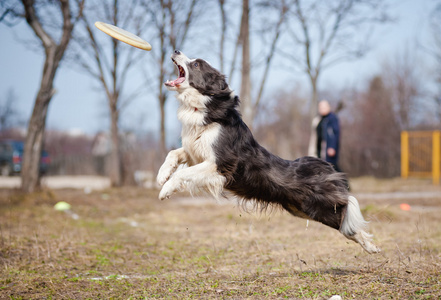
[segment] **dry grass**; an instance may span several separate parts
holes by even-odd
[[[25,197],[12,191],[0,191],[0,299],[147,299],[155,298],[178,299],[246,298],[255,299],[327,299],[336,293],[346,299],[439,299],[441,295],[441,199],[425,199],[423,204],[409,212],[400,210],[398,203],[379,200],[359,199],[366,217],[371,220],[370,229],[375,235],[375,241],[384,251],[379,255],[368,255],[356,244],[347,240],[336,231],[316,223],[294,218],[282,212],[261,215],[242,211],[232,201],[219,203],[188,198],[175,198],[161,203],[157,198],[157,192],[131,188],[86,194],[75,190],[48,191]],[[68,214],[54,210],[53,205],[59,201],[69,202],[81,219],[75,220]],[[369,191],[360,179],[352,181],[353,190]],[[413,204],[420,204],[417,199],[408,200]],[[389,184],[394,190],[398,183]]]

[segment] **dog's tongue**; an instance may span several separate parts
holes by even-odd
[[[173,86],[178,86],[180,84],[185,81],[185,77],[180,77],[176,79],[177,80],[171,81],[167,80],[165,83],[165,85],[175,87]]]

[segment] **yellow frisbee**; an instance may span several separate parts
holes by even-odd
[[[146,41],[136,35],[129,32],[113,25],[108,24],[103,22],[95,22],[95,26],[102,31],[112,37],[123,42],[140,49],[150,51],[152,46]]]

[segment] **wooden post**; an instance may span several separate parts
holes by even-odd
[[[401,133],[401,177],[404,178],[408,178],[409,172],[409,134],[406,130]]]
[[[432,137],[433,141],[432,146],[432,170],[433,184],[437,185],[440,183],[441,161],[440,157],[441,155],[441,132],[439,131],[434,131]]]

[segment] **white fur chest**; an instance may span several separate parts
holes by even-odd
[[[181,135],[183,148],[190,158],[189,165],[194,165],[207,160],[215,161],[215,154],[212,147],[218,137],[220,130],[220,125],[215,123],[207,125],[204,124],[204,120],[206,105],[210,98],[201,94],[196,89],[190,88],[177,95],[180,105],[178,111],[178,118],[182,124],[182,131]]]
[[[183,124],[182,133],[182,145],[185,151],[191,159],[190,165],[194,165],[200,163],[204,161],[215,161],[215,154],[213,149],[213,145],[216,141],[220,133],[221,125],[214,123],[209,125],[203,126],[187,126]]]
[[[210,98],[201,94],[194,88],[190,88],[177,95],[177,98],[180,103],[178,111],[178,118],[183,125],[184,126],[204,126],[204,117],[206,108],[205,104],[210,100]]]

